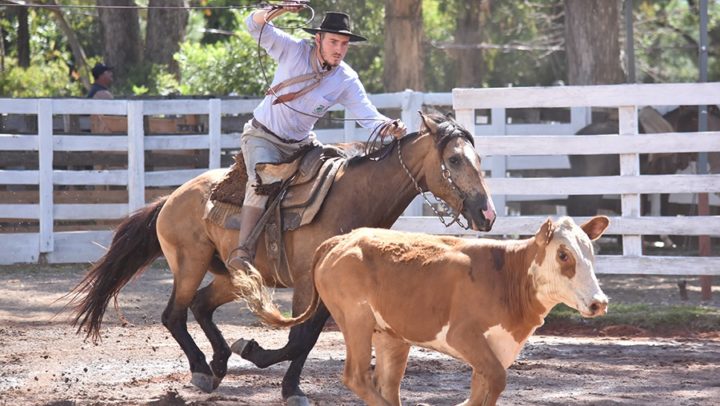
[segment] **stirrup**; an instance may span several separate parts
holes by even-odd
[[[249,248],[243,244],[242,244],[235,248],[231,251],[225,264],[226,268],[231,271],[244,271],[248,270],[253,263],[253,257]],[[239,255],[232,255],[237,253]]]

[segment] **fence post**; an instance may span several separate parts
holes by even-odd
[[[490,110],[491,118],[491,126],[495,132],[494,136],[502,136],[507,135],[507,123],[506,108],[493,108]],[[490,157],[491,161],[491,176],[494,178],[503,178],[507,177],[507,165],[508,157],[506,156],[499,155]],[[507,205],[508,195],[493,195],[492,199],[498,215],[503,216],[508,215]]]
[[[344,120],[343,141],[348,142],[356,141],[355,136],[356,122],[353,120]],[[349,113],[347,109],[343,111],[344,117],[348,119]]]
[[[129,212],[133,212],[141,208],[145,205],[145,177],[144,144],[144,128],[143,101],[128,101],[127,106],[128,134],[128,202]]]
[[[417,111],[422,109],[423,101],[423,93],[417,92],[407,89],[402,93],[401,104],[401,119],[406,126],[409,134],[411,132],[418,131],[420,127],[420,117]],[[403,214],[405,216],[422,216],[423,212],[424,200],[421,196],[417,196],[405,210]]]
[[[420,118],[417,112],[422,109],[424,94],[420,92],[415,92],[409,89],[408,89],[403,92],[401,102],[402,110],[401,115],[401,119],[406,125],[408,129],[408,132],[418,131],[420,127]]]
[[[208,165],[209,169],[216,169],[221,167],[221,116],[222,112],[221,99],[211,99],[209,102],[209,163]]]
[[[39,163],[38,167],[39,181],[39,253],[48,253],[54,251],[53,222],[54,224],[53,209],[53,137],[52,108],[52,101],[48,99],[42,99],[37,102],[38,138],[38,157]]]
[[[619,106],[619,135],[638,135],[638,113],[637,106]],[[635,193],[621,195],[621,205],[622,217],[627,218],[639,218],[641,214],[641,205],[640,194]],[[633,153],[631,154],[620,154],[620,176],[640,176],[639,154]],[[628,256],[642,256],[642,239],[641,235],[623,235],[623,255]]]
[[[576,134],[579,130],[583,128],[592,122],[592,118],[591,115],[592,109],[587,107],[574,107],[570,109],[571,119],[570,125],[572,134]]]

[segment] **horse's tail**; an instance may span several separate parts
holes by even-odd
[[[104,313],[111,298],[115,298],[115,304],[117,308],[117,295],[124,286],[162,254],[156,230],[158,214],[169,197],[165,196],[135,212],[128,217],[117,227],[111,244],[107,252],[92,268],[83,279],[68,295],[72,295],[68,305],[74,305],[74,319],[71,324],[78,327],[78,334],[85,327],[87,331],[86,338],[91,338],[94,343],[100,340],[100,329]]]
[[[284,317],[274,303],[271,296],[264,287],[260,273],[253,266],[248,274],[241,275],[242,277],[252,280],[257,288],[253,290],[252,294],[248,296],[244,296],[250,309],[266,324],[277,327],[290,327],[304,322],[313,316],[320,302],[320,297],[314,282],[316,269],[318,264],[337,243],[335,238],[331,238],[319,246],[314,254],[310,277],[311,279],[311,300],[308,306],[304,312],[296,317],[290,318]],[[239,286],[238,282],[234,282],[236,286]]]

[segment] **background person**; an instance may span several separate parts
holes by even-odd
[[[113,96],[109,89],[113,81],[113,68],[101,63],[97,63],[92,69],[92,73],[94,81],[88,93],[87,98],[102,99],[113,99]]]

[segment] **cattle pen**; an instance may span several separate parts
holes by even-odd
[[[172,277],[161,261],[129,286],[118,297],[122,314],[107,313],[100,345],[84,342],[58,314],[62,309],[61,297],[81,279],[85,264],[101,257],[119,219],[209,168],[226,167],[239,147],[239,131],[258,99],[215,98],[179,100],[0,99],[0,227],[0,371],[0,404],[153,404],[274,405],[282,402],[278,388],[286,364],[260,370],[236,356],[230,357],[228,377],[216,391],[208,395],[192,388],[183,354],[160,323],[160,311],[167,301]],[[409,91],[371,96],[372,102],[389,115],[401,117],[412,131],[420,126],[416,110],[435,108],[455,111],[456,119],[472,132],[500,215],[489,237],[512,238],[533,234],[546,217],[564,215],[567,196],[589,194],[618,197],[621,211],[611,214],[609,233],[621,244],[618,252],[601,252],[596,262],[601,284],[610,297],[610,313],[615,302],[639,298],[650,307],[677,295],[676,277],[720,275],[718,250],[703,258],[695,251],[649,249],[647,236],[666,234],[689,237],[710,236],[713,248],[718,246],[720,175],[690,173],[653,175],[639,172],[639,159],[647,153],[720,152],[720,132],[638,134],[638,110],[643,106],[720,104],[720,83],[483,89],[456,89],[453,93],[429,94]],[[627,325],[620,339],[609,329],[578,337],[565,331],[531,337],[517,362],[509,369],[508,388],[498,402],[503,405],[568,404],[601,404],[710,405],[720,397],[717,335],[636,336]],[[401,395],[404,404],[450,405],[462,401],[469,388],[469,369],[448,357],[416,348],[411,355]],[[331,327],[320,338],[301,380],[311,399],[319,405],[361,404],[340,382],[344,354],[341,334]],[[285,344],[288,332],[264,328],[240,303],[231,303],[217,311],[216,323],[229,340],[251,336],[269,348]],[[692,204],[695,194],[710,195],[711,215],[662,216],[641,210],[641,197],[665,192]],[[402,230],[473,237],[477,235],[455,225],[446,229],[419,198],[393,227]],[[613,154],[620,157],[621,173],[615,177],[572,177],[568,156],[578,154]],[[596,118],[598,108],[616,112],[620,130],[617,134],[569,137]],[[323,142],[365,141],[369,133],[349,123],[316,131]],[[290,306],[291,290],[277,290],[276,297],[285,310]],[[195,322],[187,323],[192,336],[203,336]],[[207,351],[210,343],[200,338],[198,345]],[[629,279],[634,289],[621,289]]]
[[[641,212],[641,195],[667,193],[679,196],[710,195],[711,204],[717,205],[720,175],[695,173],[652,175],[639,173],[640,154],[720,152],[719,132],[638,134],[638,108],[644,106],[720,104],[720,83],[525,88],[455,89],[453,93],[425,94],[411,91],[371,96],[374,104],[402,118],[413,131],[419,127],[418,109],[452,106],[459,121],[473,133],[486,170],[500,218],[490,235],[503,236],[530,235],[547,215],[527,215],[512,208],[512,201],[551,199],[571,195],[620,195],[622,211],[612,216],[609,234],[623,237],[621,255],[600,255],[597,272],[618,274],[701,275],[720,275],[720,259],[693,255],[647,255],[643,248],[643,235],[720,236],[720,218],[716,215],[652,216]],[[75,263],[96,260],[110,240],[111,228],[107,226],[207,169],[228,165],[239,144],[239,130],[228,124],[247,116],[259,101],[254,99],[162,100],[0,99],[4,130],[0,137],[0,153],[5,158],[0,173],[1,202],[0,264],[25,263]],[[592,177],[555,176],[527,177],[515,174],[522,170],[568,169],[567,155],[612,154],[620,156],[621,170],[620,176]],[[468,232],[456,226],[446,229],[425,209],[419,198],[393,227],[402,230],[461,235]],[[593,107],[616,110],[620,133],[568,138],[591,120]],[[533,108],[564,108],[566,119],[551,119],[543,125],[512,123],[512,111]],[[342,129],[318,129],[318,138],[325,143],[366,140],[368,133],[347,121]],[[73,122],[107,116],[121,122],[119,127],[101,134],[81,132]],[[19,117],[31,122],[29,133],[12,132],[11,119]],[[200,124],[188,132],[174,117],[190,117]]]

